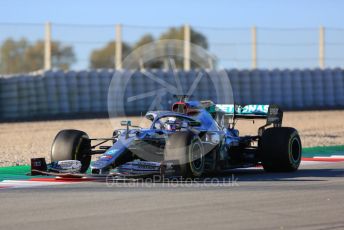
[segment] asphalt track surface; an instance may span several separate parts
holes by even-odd
[[[225,177],[215,176],[215,182],[199,183],[190,185],[185,183],[163,184],[159,183],[119,184],[109,187],[104,183],[90,182],[55,186],[14,189],[5,189],[0,191],[0,229],[141,229],[260,229],[344,229],[344,162],[304,166],[297,173],[283,173],[277,174],[265,173],[261,170],[240,170],[228,172]]]

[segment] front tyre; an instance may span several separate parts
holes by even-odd
[[[171,161],[178,164],[180,170],[181,176],[187,178],[200,177],[204,173],[205,161],[205,157],[204,148],[202,143],[199,137],[191,132],[188,131],[184,132],[178,132],[174,133],[168,138],[165,149],[164,155],[165,161]]]
[[[300,137],[296,129],[288,127],[273,127],[275,128],[270,128],[264,131],[260,141],[260,153],[263,167],[265,171],[270,172],[289,172],[296,171],[299,167],[301,160],[302,150],[302,146]]]
[[[86,133],[82,131],[69,129],[70,130],[61,130],[56,136],[53,142],[51,150],[51,161],[74,160],[79,160],[82,164],[80,172],[82,173],[86,172],[90,164],[91,159],[91,155],[87,154],[91,151],[90,139]]]

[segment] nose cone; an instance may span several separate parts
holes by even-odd
[[[95,161],[91,163],[91,169],[102,169],[110,166],[116,163],[116,160],[124,154],[126,154],[126,147],[122,141],[118,141],[110,148]]]

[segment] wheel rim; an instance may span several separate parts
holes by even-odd
[[[191,163],[194,169],[198,171],[199,170],[202,168],[203,164],[203,158],[202,151],[201,147],[199,143],[195,143],[192,147],[191,156]]]
[[[291,155],[290,153],[293,162],[296,163],[298,163],[300,160],[301,154],[301,150],[299,140],[296,138],[295,137],[292,141],[291,146]]]

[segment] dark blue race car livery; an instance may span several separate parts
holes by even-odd
[[[173,105],[170,111],[150,111],[146,113],[145,118],[149,125],[145,128],[134,125],[130,120],[120,122],[124,129],[116,129],[110,138],[90,138],[85,132],[78,130],[63,130],[58,133],[53,143],[51,153],[51,162],[47,170],[68,172],[69,164],[74,166],[72,173],[84,173],[88,170],[91,175],[141,175],[164,174],[186,177],[199,177],[209,172],[221,172],[229,169],[262,165],[264,170],[274,172],[284,172],[297,170],[300,164],[302,147],[300,138],[296,129],[289,127],[282,127],[283,113],[279,107],[274,105],[246,105],[242,106],[233,104],[216,104],[211,101],[188,101],[186,97],[180,97],[180,100]],[[240,136],[239,131],[235,126],[239,119],[265,119],[266,123],[259,128],[256,135],[246,136]],[[97,154],[101,155],[91,163],[91,156]],[[60,165],[58,170],[50,165],[52,165]],[[76,169],[74,165],[81,165]],[[82,164],[74,164],[78,161]]]

